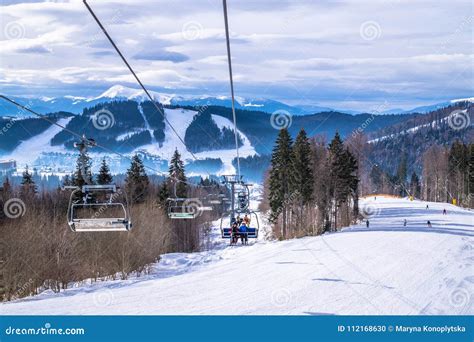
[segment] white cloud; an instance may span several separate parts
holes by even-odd
[[[390,94],[397,94],[397,101],[407,104],[443,100],[453,97],[472,96],[472,44],[472,26],[471,2],[461,0],[448,2],[395,0],[375,1],[239,1],[228,3],[236,88],[241,96],[265,97],[293,102],[317,103],[339,107],[341,103],[369,105]],[[172,89],[176,92],[192,89],[224,96],[228,90],[228,81],[221,0],[199,2],[162,0],[130,1],[122,0],[90,1],[90,4],[102,20],[114,39],[147,85],[160,89]],[[4,90],[13,92],[44,91],[45,95],[55,95],[76,86],[78,96],[90,87],[105,89],[115,82],[135,83],[80,0],[54,2],[17,3],[11,0],[2,9],[2,56],[0,67],[1,80]],[[375,39],[368,40],[361,36],[360,28],[364,22],[376,22],[381,32]],[[20,30],[8,32],[7,25]],[[154,59],[151,52],[159,54]]]

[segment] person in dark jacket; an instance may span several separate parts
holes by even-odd
[[[231,245],[234,244],[236,244],[238,240],[240,235],[239,228],[236,222],[235,221],[232,225],[231,230]]]

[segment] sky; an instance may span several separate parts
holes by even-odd
[[[431,1],[417,0],[342,1],[228,0],[229,21],[236,95],[249,98],[266,98],[297,105],[318,105],[342,109],[365,110],[401,108],[408,109],[418,106],[474,96],[474,15],[473,2],[469,0]],[[138,88],[132,77],[101,32],[81,1],[28,1],[2,0],[0,43],[0,91],[9,95],[58,96],[96,96],[115,84]],[[222,4],[221,0],[109,0],[88,0],[91,5],[148,89],[170,94],[220,96],[229,94],[229,88]]]

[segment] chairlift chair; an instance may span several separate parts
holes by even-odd
[[[247,238],[258,238],[259,230],[260,227],[258,217],[255,211],[250,210],[237,214],[246,214],[250,216],[251,220],[250,227],[247,227]],[[224,220],[229,217],[229,213],[225,213],[227,214],[222,215],[220,222],[221,237],[225,239],[230,239],[232,236],[232,228],[231,217],[229,220],[229,226],[224,226]]]
[[[128,208],[128,204],[125,195],[123,203],[117,199],[121,193],[114,184],[110,185],[85,185],[81,187],[65,187],[74,190],[71,192],[68,210],[68,224],[71,230],[75,232],[93,232],[116,231],[129,231],[132,225]],[[85,217],[80,217],[81,211],[85,211],[92,215]],[[79,200],[76,197],[79,193],[83,194]],[[111,215],[111,213],[121,213],[118,215]]]
[[[201,215],[203,211],[208,210],[212,210],[212,207],[206,207],[202,206],[201,202],[196,198],[181,198],[176,197],[167,199],[168,205],[168,217],[171,219],[194,219]]]

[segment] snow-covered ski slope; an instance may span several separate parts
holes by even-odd
[[[122,281],[111,281],[79,286],[57,294],[46,292],[38,296],[1,305],[2,314],[209,314],[288,314],[292,315],[345,314],[425,314],[429,315],[452,314],[474,314],[473,296],[474,278],[474,212],[446,204],[378,197],[363,200],[361,205],[369,205],[374,214],[370,219],[370,229],[365,228],[365,223],[345,229],[341,232],[280,242],[276,241],[259,241],[248,246],[226,247],[222,244],[211,251],[189,254],[167,254],[154,268],[154,272],[149,276]],[[426,220],[431,220],[432,228],[428,228]],[[407,219],[407,227],[403,226],[403,219]],[[447,215],[441,213],[446,207]]]

